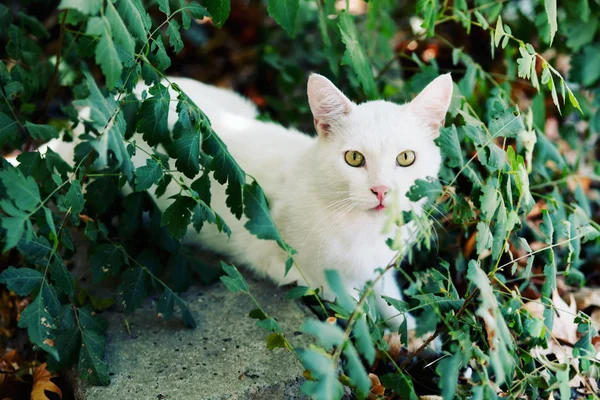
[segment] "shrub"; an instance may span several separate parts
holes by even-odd
[[[421,226],[416,254],[392,238],[388,244],[399,252],[396,260],[380,272],[398,268],[406,284],[407,301],[387,299],[401,313],[411,312],[418,318],[417,334],[427,334],[427,344],[444,332],[444,357],[435,364],[443,397],[549,396],[557,390],[562,398],[570,397],[570,381],[578,376],[590,396],[599,368],[592,341],[597,329],[582,311],[575,317],[580,340],[567,344],[572,354],[560,360],[546,357],[554,345],[553,327],[559,317],[553,296],[562,275],[570,285],[582,286],[596,262],[598,241],[596,172],[598,168],[593,149],[600,126],[598,3],[582,0],[558,8],[555,1],[518,3],[420,0],[415,9],[403,9],[393,0],[371,0],[366,15],[355,16],[332,0],[267,0],[267,11],[282,28],[266,27],[272,34],[262,52],[262,64],[269,74],[277,73],[277,84],[270,94],[283,100],[269,103],[271,114],[285,123],[309,127],[303,80],[312,68],[334,76],[356,101],[379,98],[405,102],[444,69],[435,59],[437,45],[449,50],[457,82],[450,112],[438,141],[445,158],[440,180],[419,181],[409,192],[410,199],[428,198],[426,215],[417,218],[392,209],[390,224],[413,218]],[[295,268],[293,252],[271,220],[263,190],[235,162],[201,110],[176,85],[177,99],[171,99],[163,80],[173,57],[185,47],[180,33],[207,16],[220,27],[230,12],[229,0],[186,1],[182,0],[63,0],[46,4],[31,0],[0,7],[1,37],[6,54],[0,64],[0,143],[4,154],[21,149],[17,169],[3,159],[0,172],[1,244],[14,264],[1,273],[0,280],[11,290],[32,300],[19,319],[33,344],[47,353],[48,366],[53,372],[77,364],[80,376],[94,384],[109,384],[108,367],[103,360],[106,324],[95,312],[110,307],[117,296],[126,314],[134,311],[150,293],[160,293],[156,314],[169,319],[177,308],[185,326],[194,327],[196,322],[177,293],[185,289],[193,270],[203,274],[179,243],[190,223],[199,231],[204,223],[216,223],[225,236],[230,232],[226,222],[210,208],[209,173],[228,187],[227,205],[238,218],[244,213],[251,222],[246,227],[259,238],[276,241],[289,257],[284,268]],[[340,398],[346,384],[361,398],[377,391],[367,371],[377,372],[384,387],[402,398],[416,398],[415,379],[406,368],[424,345],[398,364],[373,306],[372,281],[358,294],[337,289],[336,319],[346,320],[345,328],[310,318],[301,330],[316,337],[317,346],[296,349],[276,321],[259,307],[250,314],[268,331],[267,348],[282,347],[295,352],[308,372],[303,390],[316,399]],[[44,156],[33,149],[51,139],[71,140],[77,126],[85,132],[72,160],[64,160],[50,149]],[[130,158],[141,149],[132,135],[138,130],[147,144],[174,143],[179,150],[169,156],[155,151],[142,167],[134,168]],[[68,268],[68,262],[83,245],[72,236],[82,231],[89,249],[92,284],[83,283],[82,274]],[[182,189],[162,214],[146,193],[154,184],[159,195],[173,179]],[[234,266],[223,264],[226,287],[253,297],[241,274]],[[412,34],[398,45],[398,36],[415,10],[420,17]],[[151,97],[136,99],[131,92],[140,77],[149,85]],[[179,119],[172,133],[166,123],[169,102],[177,102]],[[315,297],[315,288],[293,287],[288,298]],[[529,296],[544,305],[543,320],[528,309]],[[59,21],[48,31],[38,17],[52,11]],[[413,52],[415,46],[432,44],[427,63]],[[501,72],[492,72],[484,51],[503,61]],[[546,120],[558,121],[558,137],[546,136]],[[189,187],[173,177],[172,166],[195,182]],[[82,121],[75,106],[91,106],[91,120]],[[392,368],[375,370],[370,367],[377,356]],[[458,33],[470,48],[462,49],[447,33]],[[332,287],[342,288],[335,270],[326,276]],[[110,297],[98,297],[95,290],[100,285],[111,288]],[[149,232],[141,223],[143,211],[150,214]],[[146,238],[144,247],[127,239],[133,236]],[[471,379],[459,380],[460,370],[468,368]],[[123,197],[120,188],[129,185],[135,191]],[[567,57],[572,69],[555,67]],[[405,325],[400,329],[404,343],[407,337]]]

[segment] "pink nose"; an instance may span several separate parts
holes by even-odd
[[[371,188],[372,193],[376,195],[378,200],[380,201],[380,204],[382,202],[385,195],[389,190],[389,187],[383,185],[379,185]]]

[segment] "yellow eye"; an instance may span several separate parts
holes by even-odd
[[[414,151],[408,150],[401,152],[397,157],[397,161],[398,165],[403,167],[407,167],[411,165],[415,162],[415,158],[416,158]]]
[[[365,158],[364,157],[360,152],[354,151],[347,151],[345,154],[345,160],[347,164],[353,167],[359,167],[363,166],[365,162]]]

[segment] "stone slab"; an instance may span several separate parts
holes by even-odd
[[[205,399],[209,400],[242,399],[278,400],[304,398],[299,389],[303,381],[301,364],[293,354],[282,349],[269,350],[265,348],[266,331],[256,326],[247,314],[255,306],[245,294],[229,292],[220,281],[207,287],[194,287],[182,295],[198,323],[197,329],[185,329],[179,319],[174,318],[168,321],[157,319],[155,309],[157,299],[150,299],[128,319],[131,337],[127,331],[123,314],[114,312],[102,314],[109,320],[107,351],[111,383],[108,387],[93,387],[75,378],[74,386],[75,398],[83,400],[128,399]],[[311,339],[295,331],[311,313],[299,303],[285,299],[284,291],[267,282],[249,279],[250,290],[268,314],[277,319],[293,345],[306,345]]]

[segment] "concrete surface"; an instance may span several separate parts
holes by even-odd
[[[299,389],[303,381],[301,364],[293,354],[282,349],[268,350],[264,344],[268,332],[256,326],[255,320],[248,318],[248,312],[255,307],[246,295],[229,292],[220,281],[207,287],[194,287],[182,295],[198,324],[197,329],[186,329],[177,317],[167,321],[157,320],[155,309],[157,298],[150,299],[128,319],[131,332],[131,337],[126,330],[122,313],[103,313],[110,323],[106,359],[109,364],[111,383],[108,387],[94,387],[75,379],[74,386],[75,398],[84,400],[125,399],[207,399],[211,400],[236,399],[278,400],[304,398]],[[270,283],[248,279],[250,289],[266,312],[277,319],[294,346],[307,344],[310,339],[296,331],[310,312],[297,302],[285,299],[284,292]]]

